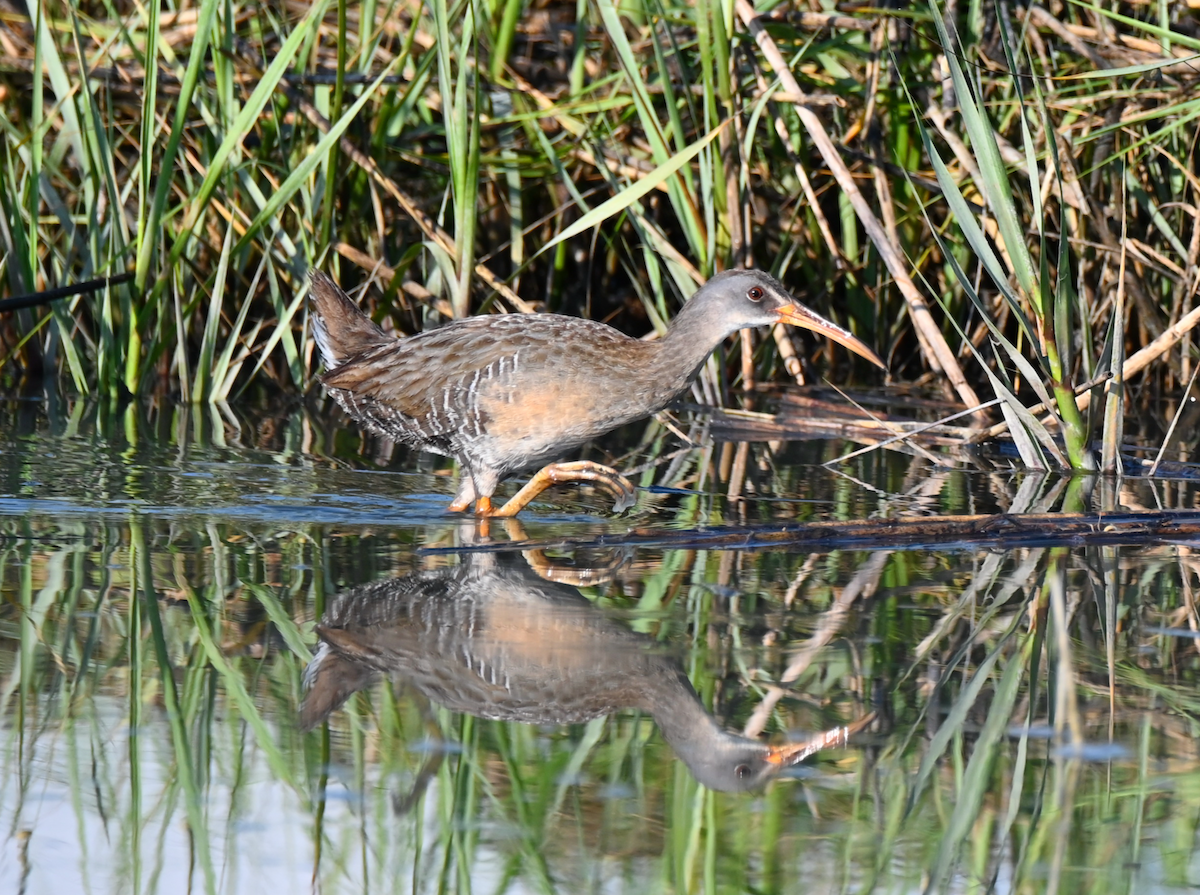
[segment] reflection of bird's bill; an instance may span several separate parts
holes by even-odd
[[[767,761],[782,768],[795,765],[822,750],[844,746],[850,737],[866,727],[876,718],[875,712],[871,712],[851,724],[838,727],[831,730],[822,732],[802,742],[770,747]]]
[[[847,330],[824,318],[799,303],[793,303],[782,307],[777,310],[781,322],[816,332],[845,347],[881,368],[886,369],[884,362],[865,344]]]

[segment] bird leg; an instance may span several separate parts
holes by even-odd
[[[554,484],[573,481],[591,482],[609,492],[614,497],[614,512],[620,512],[633,505],[635,498],[635,488],[627,479],[611,468],[589,461],[551,464],[538,471],[513,497],[497,510],[493,510],[489,500],[482,498],[476,503],[476,514],[503,517],[515,516],[541,493]]]
[[[463,472],[457,492],[451,504],[447,507],[448,512],[465,512],[476,499],[476,490],[473,476],[468,472]],[[486,498],[480,498],[480,504],[482,504]]]

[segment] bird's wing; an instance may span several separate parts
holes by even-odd
[[[571,345],[584,342],[591,346],[634,341],[605,325],[577,318],[555,315],[508,315],[469,318],[358,354],[321,377],[326,387],[353,392],[358,398],[380,403],[413,418],[424,418],[432,407],[440,407],[464,398],[489,379],[504,378],[515,391],[553,377],[556,368],[569,368]]]

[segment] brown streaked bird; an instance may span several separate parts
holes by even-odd
[[[725,731],[705,709],[679,662],[662,652],[662,645],[594,607],[576,588],[541,578],[521,558],[503,554],[470,554],[456,567],[420,572],[353,588],[333,597],[316,630],[321,641],[304,675],[305,694],[299,712],[300,727],[307,731],[321,723],[353,693],[386,678],[409,684],[431,701],[454,711],[488,719],[535,724],[577,724],[631,707],[651,714],[664,738],[700,783],[712,789],[732,791],[754,789],[819,751],[839,746],[873,720],[871,715],[799,742],[773,745]]]
[[[487,315],[454,321],[442,327],[398,340],[384,333],[321,271],[310,272],[314,333],[327,372],[320,378],[329,392],[354,419],[371,431],[407,445],[456,458],[463,469],[459,489],[448,509],[461,513],[473,503],[480,516],[513,516],[552,483],[589,480],[613,494],[618,512],[633,502],[633,486],[614,469],[592,462],[553,463],[564,454],[605,433],[661,410],[683,393],[720,342],[741,329],[783,323],[813,330],[884,368],[884,364],[872,350],[846,330],[799,304],[776,278],[758,270],[734,270],[715,275],[687,301],[660,340],[643,342],[595,321],[554,314]],[[546,465],[500,509],[492,508],[492,497],[499,482],[517,471]]]

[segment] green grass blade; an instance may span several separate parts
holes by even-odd
[[[327,158],[331,147],[339,141],[363,107],[377,92],[379,88],[391,74],[395,66],[402,61],[402,57],[396,57],[361,94],[358,98],[330,128],[298,165],[292,169],[286,179],[272,192],[233,247],[233,255],[239,255],[259,234],[267,220],[273,218],[309,178],[314,170]]]
[[[961,732],[971,709],[975,705],[984,686],[990,678],[992,670],[1003,654],[1008,644],[1025,620],[1018,614],[1007,631],[1000,637],[984,659],[980,662],[931,740],[922,758],[909,798],[910,812],[929,782],[934,771],[953,738]]]
[[[288,614],[271,587],[255,584],[247,584],[248,588],[265,611],[268,617],[290,650],[302,661],[306,663],[312,661],[312,654],[307,645],[303,634],[293,618]]]
[[[995,253],[966,200],[937,150],[927,129],[918,117],[916,123],[927,156],[934,168],[936,177],[945,199],[971,249],[984,265],[987,272],[1008,303],[1010,309],[1028,340],[1035,345],[1040,344],[1035,328],[1024,312],[1023,305],[1018,295],[1009,287],[1007,271]],[[990,321],[991,313],[984,313],[984,321]]]
[[[159,599],[154,585],[152,564],[143,522],[135,516],[129,523],[130,538],[134,554],[131,558],[140,580],[144,611],[150,623],[151,639],[159,669],[161,691],[172,736],[172,745],[177,766],[178,777],[184,789],[186,810],[190,822],[197,832],[193,839],[197,852],[197,858],[204,873],[206,889],[210,893],[216,891],[216,881],[202,811],[202,801],[197,784],[197,769],[193,762],[188,735],[173,674],[174,666],[170,659],[159,606]],[[131,657],[131,672],[140,676],[140,670]],[[132,638],[140,639],[140,631],[132,631]]]
[[[537,254],[541,254],[560,243],[598,225],[613,216],[625,210],[666,180],[705,149],[728,123],[726,121],[684,150],[678,153],[621,192],[590,211],[545,244]]]
[[[214,364],[210,378],[211,384],[208,396],[208,401],[223,401],[227,398],[237,371],[234,367],[241,367],[233,363],[233,355],[240,342],[242,331],[252,303],[248,300],[244,300],[239,308],[238,315],[225,341],[224,348]],[[247,293],[253,295],[262,273],[267,263],[268,256],[264,255],[255,276]],[[264,321],[259,320],[247,340],[247,346],[252,345],[257,333]]]
[[[1104,16],[1112,21],[1129,27],[1159,38],[1169,38],[1172,42],[1193,50],[1200,50],[1200,39],[1184,33],[1129,16],[1124,15],[1098,5],[1080,0],[1068,0],[1072,5],[1086,10],[1098,16]]]
[[[1011,655],[990,702],[986,722],[973,746],[972,753],[956,796],[953,811],[940,841],[931,879],[936,882],[946,881],[962,844],[978,819],[982,801],[991,783],[991,770],[1011,721],[1012,711],[1020,694],[1029,656],[1036,639],[1031,633],[1025,635],[1019,649]]]
[[[234,226],[230,224],[226,230],[209,304],[209,310],[203,335],[200,354],[191,391],[192,401],[202,401],[210,396],[212,389],[212,369],[223,309],[224,296],[228,272]]]
[[[1141,75],[1168,67],[1180,65],[1195,65],[1200,62],[1200,54],[1184,57],[1177,57],[1127,66],[1076,73],[1070,73],[1056,76],[1064,80],[1109,79],[1137,75]],[[1171,31],[1172,39],[1180,33]]]
[[[659,168],[668,163],[672,156],[669,143],[661,127],[658,116],[641,73],[642,69],[627,38],[620,14],[610,0],[597,0],[597,7],[609,38],[623,69],[638,112],[640,122]],[[693,256],[701,260],[702,266],[707,266],[706,250],[707,240],[702,230],[693,197],[682,178],[670,178],[665,180],[675,213],[686,234]],[[683,134],[677,134],[678,145],[683,145]]]
[[[980,185],[996,220],[1019,285],[1033,304],[1039,318],[1043,315],[1033,262],[1024,238],[1024,229],[1017,214],[1007,169],[1001,157],[993,127],[975,102],[974,95],[953,48],[961,45],[956,34],[953,40],[937,0],[930,0],[934,23],[943,46],[947,48],[944,58],[951,75],[964,126],[969,137],[983,181]],[[1035,182],[1030,190],[1037,190],[1039,185]]]
[[[267,762],[276,778],[295,788],[297,784],[292,771],[266,723],[258,706],[247,690],[242,674],[230,664],[214,640],[203,602],[194,594],[188,602],[197,636],[208,661],[217,672],[228,697],[237,707],[240,714],[254,732],[258,745],[262,749]]]
[[[304,298],[307,294],[307,286],[302,286],[296,293],[291,303],[286,306],[280,316],[271,335],[261,351],[259,359],[248,379],[247,383],[252,380],[265,363],[270,354],[285,335],[289,333],[293,318],[302,305]]]
[[[213,25],[221,0],[200,0],[197,16],[196,27],[186,69],[180,85],[180,92],[175,104],[175,114],[167,143],[157,167],[159,175],[156,182],[152,207],[147,219],[144,235],[139,243],[135,272],[135,285],[138,292],[144,292],[149,278],[151,263],[162,224],[168,196],[173,180],[172,175],[180,144],[187,129],[187,120],[192,108],[192,100],[196,87],[205,68],[208,44]]]
[[[330,0],[318,0],[305,17],[294,29],[283,44],[235,119],[230,129],[209,161],[205,176],[190,203],[187,216],[173,242],[168,261],[168,268],[174,267],[181,257],[196,226],[224,172],[226,162],[254,123],[271,97],[277,89],[301,44],[318,28]],[[156,301],[165,283],[165,279],[159,278],[150,297],[150,303]],[[136,377],[131,384],[131,392],[137,389]]]

